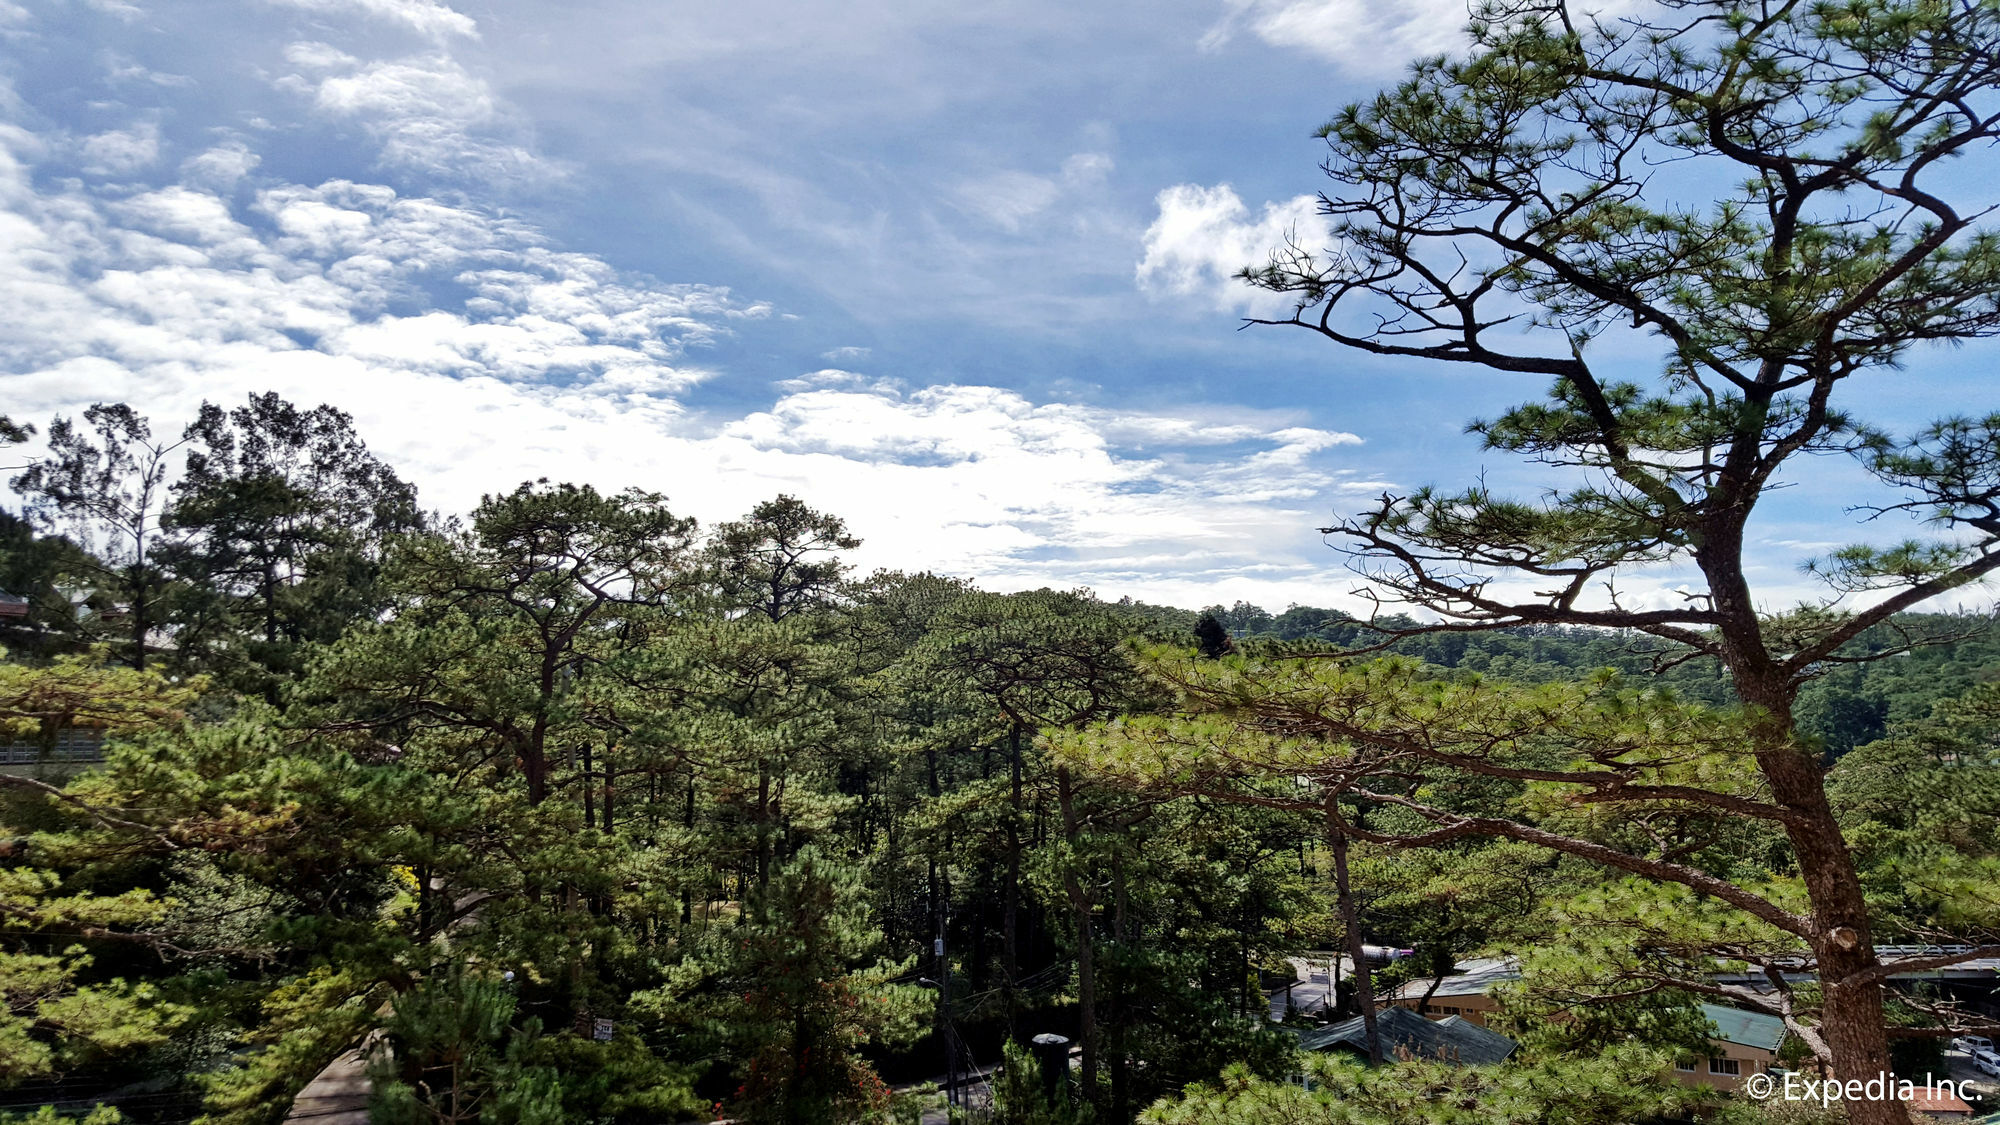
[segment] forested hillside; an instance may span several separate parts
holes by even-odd
[[[5,781],[0,947],[0,1100],[15,1110],[107,1104],[91,1120],[278,1122],[305,1081],[355,1043],[374,1043],[375,1121],[913,1120],[933,1079],[1000,1060],[1005,1042],[1057,1031],[1079,1042],[1079,1095],[1100,1121],[1220,1119],[1299,1067],[1262,990],[1291,976],[1289,956],[1368,940],[1418,951],[1371,983],[1436,976],[1476,952],[1529,955],[1509,1016],[1539,1086],[1416,1069],[1416,1078],[1479,1100],[1486,1120],[1627,1121],[1686,1112],[1719,1122],[1750,1108],[1673,1083],[1673,1060],[1704,1041],[1689,992],[1631,988],[1644,959],[1732,933],[1752,945],[1774,941],[1603,865],[1521,841],[1472,835],[1412,852],[1333,832],[1324,810],[1279,770],[1247,781],[1134,766],[1131,738],[1269,703],[1270,677],[1351,675],[1425,692],[1546,691],[1535,706],[1614,726],[1669,712],[1682,732],[1729,722],[1730,686],[1711,663],[1680,662],[1658,687],[1640,637],[1557,627],[1409,638],[1345,661],[1328,656],[1384,637],[1328,609],[1178,611],[1051,589],[998,595],[937,574],[852,573],[856,537],[838,516],[781,496],[712,528],[675,514],[665,496],[538,481],[495,490],[463,521],[435,515],[336,412],[263,397],[203,414],[170,440],[123,406],[48,425],[55,453],[17,478],[27,514],[7,516],[0,580],[9,596],[0,713],[22,758]],[[1837,798],[1883,910],[1877,940],[1928,941],[1943,924],[1985,925],[1960,895],[1994,859],[1995,636],[1986,618],[1900,617],[1851,641],[1856,652],[1922,635],[1959,639],[1828,672],[1809,689],[1800,732],[1823,744]],[[1784,842],[1763,825],[1684,809],[1658,821],[1597,823],[1519,780],[1449,781],[1433,772],[1420,791],[1461,813],[1499,812],[1645,854],[1654,845],[1744,885],[1793,878]],[[1018,1051],[995,1108],[1001,1121],[1052,1121]],[[1364,1081],[1347,1095],[1363,1121],[1411,1121],[1390,1084]],[[102,735],[102,763],[67,764],[53,750]],[[1960,882],[1923,889],[1898,880],[1919,861]],[[1941,1026],[1919,1003],[1896,1013],[1909,1026]],[[1242,677],[1225,704],[1203,679]]]

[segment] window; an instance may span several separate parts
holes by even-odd
[[[1709,1073],[1713,1075],[1725,1075],[1734,1076],[1740,1074],[1740,1064],[1738,1060],[1720,1057],[1712,1057],[1709,1061]]]
[[[1462,1014],[1460,1008],[1453,1006],[1446,1006],[1441,1009],[1448,1016],[1458,1016]]]
[[[1676,1062],[1676,1070],[1685,1073],[1695,1073],[1697,1069],[1695,1061],[1691,1060],[1682,1060]]]

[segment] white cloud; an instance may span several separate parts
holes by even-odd
[[[381,162],[387,167],[416,172],[450,182],[476,182],[489,187],[550,181],[562,175],[562,169],[514,137],[520,130],[485,80],[472,74],[446,53],[363,63],[320,43],[294,44],[287,56],[294,65],[313,74],[284,75],[278,85],[311,94],[314,108],[332,119],[356,123],[378,142]]]
[[[1149,292],[1202,297],[1223,310],[1258,309],[1282,303],[1283,297],[1250,288],[1233,278],[1238,270],[1265,265],[1272,251],[1293,239],[1314,250],[1326,236],[1325,221],[1318,216],[1316,198],[1305,194],[1280,203],[1266,203],[1260,215],[1253,215],[1229,184],[1209,188],[1183,183],[1166,189],[1157,195],[1158,215],[1143,236],[1144,253],[1135,273],[1140,288]]]
[[[960,181],[954,191],[956,205],[965,212],[987,220],[1011,233],[1021,231],[1030,220],[1055,212],[1057,203],[1102,185],[1115,165],[1112,156],[1099,152],[1083,152],[1067,157],[1053,177],[1017,170],[1004,170]]]
[[[427,502],[462,512],[483,494],[537,476],[659,488],[702,519],[728,518],[781,490],[845,515],[867,540],[864,565],[935,568],[1003,587],[1088,584],[1157,598],[1193,585],[1273,599],[1320,569],[1313,497],[1337,491],[1343,479],[1320,455],[1355,438],[1266,418],[1214,418],[1032,400],[996,386],[945,385],[908,390],[896,381],[830,368],[783,382],[771,406],[731,421],[693,415],[681,399],[711,372],[689,362],[689,349],[771,310],[711,287],[659,284],[618,274],[598,258],[550,249],[534,229],[476,210],[350,182],[268,186],[245,205],[187,184],[105,199],[74,185],[38,195],[29,174],[33,138],[15,131],[0,156],[0,268],[0,358],[11,412],[38,420],[98,401],[131,400],[172,429],[203,399],[226,402],[263,389],[348,410],[373,446],[422,485]]]
[[[1465,30],[1471,21],[1472,0],[1223,0],[1226,14],[1202,37],[1201,46],[1209,51],[1223,46],[1243,27],[1271,46],[1301,50],[1335,64],[1343,73],[1356,78],[1386,78],[1397,74],[1415,58],[1455,52],[1466,44]],[[1640,7],[1644,0],[1599,0],[1595,3],[1572,6],[1577,13],[1611,18]]]
[[[329,44],[315,41],[302,41],[288,44],[283,53],[286,61],[299,68],[314,72],[351,69],[359,66],[359,60],[352,55]]]
[[[1075,153],[1066,158],[1062,164],[1061,173],[1064,183],[1072,187],[1093,186],[1103,182],[1115,167],[1115,162],[1111,154],[1100,152]]]
[[[774,383],[777,389],[792,392],[825,389],[871,390],[884,393],[898,393],[903,385],[895,380],[879,378],[837,368],[826,368]]]
[[[1245,26],[1267,44],[1304,50],[1338,65],[1344,72],[1357,77],[1381,77],[1394,74],[1415,57],[1447,52],[1462,43],[1469,18],[1467,0],[1225,0],[1228,12],[1203,40],[1203,47],[1220,47],[1238,27]]]
[[[240,141],[230,141],[207,150],[183,162],[180,169],[183,181],[193,186],[210,188],[219,191],[227,192],[259,165],[261,159]]]
[[[471,17],[433,0],[271,0],[280,5],[324,14],[352,14],[400,24],[434,40],[478,37],[477,23]]]
[[[108,131],[84,138],[79,146],[80,168],[87,174],[95,176],[125,176],[141,171],[155,163],[160,155],[160,138],[157,126],[145,121],[128,129]]]

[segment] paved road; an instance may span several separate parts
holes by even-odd
[[[1977,1114],[1989,1113],[2000,1108],[2000,1080],[1979,1071],[1974,1067],[1968,1053],[1947,1048],[1946,1062],[1951,1078],[1954,1082],[1970,1084],[1982,1098],[1972,1103]]]
[[[358,1047],[341,1054],[298,1094],[284,1122],[316,1125],[368,1125],[370,1090],[362,1048]]]
[[[1331,1003],[1331,988],[1328,959],[1309,960],[1302,958],[1292,958],[1292,963],[1301,979],[1290,987],[1273,990],[1269,993],[1269,1018],[1274,1022],[1280,1021],[1286,1016],[1288,1005],[1308,1014],[1329,1007]],[[1352,962],[1343,957],[1340,965],[1341,979],[1348,980]]]

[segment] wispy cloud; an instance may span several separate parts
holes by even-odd
[[[1415,57],[1445,52],[1461,44],[1470,17],[1467,0],[1225,0],[1226,13],[1203,38],[1201,46],[1213,50],[1225,44],[1240,30],[1248,30],[1269,45],[1303,50],[1332,62],[1353,76],[1382,77],[1394,74]]]
[[[378,142],[381,163],[388,168],[418,173],[433,181],[479,184],[491,188],[547,182],[563,175],[560,165],[543,157],[521,138],[522,130],[485,80],[470,73],[451,55],[440,53],[366,63],[319,43],[295,44],[287,55],[301,71],[280,79],[281,84],[309,95],[314,109],[330,119],[357,124]]]
[[[358,15],[399,25],[439,42],[454,38],[478,38],[478,29],[475,19],[433,0],[268,0],[278,5],[317,13]]]
[[[1270,46],[1299,50],[1333,63],[1349,78],[1380,79],[1395,76],[1416,58],[1451,53],[1463,47],[1475,4],[1472,0],[1223,0],[1225,12],[1199,41],[1203,50],[1218,50],[1245,29]],[[1649,0],[1598,0],[1571,6],[1574,14],[1612,19],[1645,5]]]

